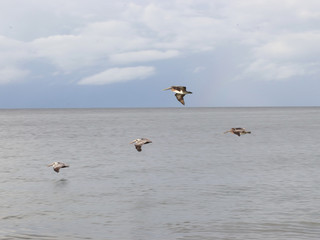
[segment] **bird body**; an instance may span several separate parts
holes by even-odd
[[[61,162],[53,162],[52,164],[48,165],[48,167],[52,166],[54,171],[58,173],[59,173],[60,168],[65,168],[70,166]]]
[[[192,92],[188,91],[187,91],[185,86],[172,86],[170,87],[162,90],[170,90],[175,93],[175,95],[178,101],[184,105],[185,105],[184,98],[185,95],[188,94],[192,94]]]
[[[134,143],[135,147],[139,153],[140,152],[142,151],[142,145],[150,143],[152,143],[152,141],[146,138],[140,138],[136,139],[131,142],[130,143],[130,144]]]
[[[230,132],[234,134],[239,136],[240,137],[242,135],[247,134],[251,134],[251,131],[246,131],[245,128],[231,128],[231,129],[225,132],[226,133]]]

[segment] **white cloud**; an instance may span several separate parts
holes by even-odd
[[[125,82],[134,80],[139,79],[144,79],[148,77],[154,75],[155,71],[154,67],[144,66],[138,66],[138,67],[116,68],[112,68],[102,72],[89,77],[87,77],[78,82],[78,84],[83,85],[103,85],[118,82]]]
[[[0,35],[0,64],[3,65],[11,65],[11,64],[15,65],[24,61],[27,59],[31,59],[34,57],[31,50],[30,46],[27,43],[11,39]]]
[[[313,58],[320,55],[320,49],[318,46],[320,39],[320,32],[316,31],[306,31],[302,33],[298,32],[299,33],[288,33],[280,34],[274,38],[270,40],[264,44],[259,46],[254,49],[254,54],[257,56],[264,56],[269,58],[286,59],[292,59],[296,60],[302,57],[304,61],[307,58]]]
[[[244,76],[253,75],[255,78],[255,80],[283,80],[296,76],[303,75],[306,73],[305,72],[304,68],[296,64],[288,63],[283,63],[279,64],[268,61],[262,60],[257,60],[249,65],[244,72]]]
[[[228,32],[228,30],[220,19],[201,14],[186,4],[181,3],[171,7],[167,6],[165,7],[160,4],[149,4],[143,7],[132,4],[130,10],[132,10],[131,14],[134,14],[137,22],[144,27],[152,38],[152,43],[154,47],[166,49],[179,49],[185,52],[192,51],[205,51],[214,49],[216,43],[221,37],[220,33],[224,32]]]
[[[128,64],[173,58],[183,53],[212,50],[215,44],[215,38],[220,36],[213,30],[221,22],[210,17],[200,16],[192,12],[181,14],[177,8],[169,11],[160,6],[152,4],[148,4],[145,6],[130,4],[121,20],[108,20],[96,22],[91,22],[84,26],[76,28],[71,34],[63,35],[55,35],[33,40],[31,44],[36,53],[36,56],[48,60],[62,72],[69,73],[78,69],[89,68],[97,65],[102,66],[111,66],[115,64]]]
[[[179,56],[179,51],[173,50],[164,51],[152,50],[146,50],[142,51],[129,52],[114,54],[110,56],[110,60],[115,63],[126,64],[126,63],[143,62],[144,62],[167,59],[173,58]]]
[[[197,67],[193,70],[193,73],[198,73],[204,71],[206,68],[207,67],[199,66]]]
[[[28,44],[2,36],[0,36],[0,84],[8,84],[13,82],[22,81],[29,73],[29,71],[19,67],[23,63],[27,60],[32,60],[34,56],[33,55],[31,50],[28,45]]]
[[[77,29],[73,35],[58,35],[34,40],[32,44],[36,52],[38,57],[46,58],[50,61],[63,72],[71,72],[78,69],[87,68],[97,65],[107,65],[109,56],[118,52],[129,51],[133,49],[143,49],[147,44],[147,40],[135,33],[135,29],[128,23],[121,21],[109,21],[105,22],[98,22],[86,25],[83,29]]]
[[[304,34],[296,33],[282,34],[276,37],[274,40],[270,41],[263,45],[254,48],[252,57],[245,68],[244,74],[259,76],[259,79],[272,80],[276,80],[289,79],[298,76],[308,76],[320,71],[318,57],[320,54],[320,49],[318,46],[320,39],[320,32],[305,32]]]
[[[80,70],[85,73],[90,72],[96,67],[110,69],[125,65],[129,67],[136,63],[142,64],[151,61],[163,61],[177,57],[192,56],[200,52],[215,54],[214,49],[219,48],[229,52],[233,48],[241,48],[245,46],[248,50],[241,68],[237,74],[244,77],[256,74],[264,75],[266,79],[288,79],[295,76],[320,73],[317,61],[320,51],[318,44],[320,37],[318,26],[320,4],[319,0],[299,1],[285,0],[279,5],[277,0],[246,0],[229,2],[222,0],[208,1],[210,0],[164,1],[141,0],[135,2],[124,0],[114,2],[98,0],[94,0],[89,3],[84,0],[64,2],[60,0],[54,2],[39,0],[24,2],[14,0],[1,2],[0,6],[4,13],[0,18],[0,33],[4,35],[0,39],[0,59],[3,69],[16,69],[18,75],[25,71],[18,66],[40,58],[44,63],[51,64],[54,69],[49,75],[57,72],[72,74],[76,73]],[[14,8],[18,1],[20,8]],[[220,50],[220,58],[224,57]],[[65,7],[61,8],[62,2]]]
[[[18,68],[10,66],[11,67],[6,67],[0,68],[0,84],[6,84],[14,82],[20,81],[24,78],[29,74],[29,71],[25,70],[22,70]]]

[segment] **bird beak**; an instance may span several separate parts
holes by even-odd
[[[50,165],[47,166],[49,167],[54,166],[52,165],[54,164],[50,164]]]
[[[225,134],[229,132],[231,131],[227,131],[225,132],[223,133]]]
[[[172,89],[171,88],[170,86],[169,88],[163,89],[163,91],[166,90]]]
[[[134,143],[134,141],[133,141],[128,144],[130,144]]]

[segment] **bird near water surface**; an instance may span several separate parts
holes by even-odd
[[[140,152],[142,151],[142,145],[150,143],[152,143],[152,141],[146,138],[140,138],[136,139],[131,142],[130,143],[130,144],[134,143],[135,147],[139,153]]]
[[[242,135],[247,134],[251,134],[251,131],[246,131],[245,128],[231,128],[231,129],[223,133],[227,133],[229,132],[239,136],[240,137]]]
[[[50,167],[52,166],[54,171],[58,173],[59,173],[60,168],[65,168],[70,166],[66,164],[61,162],[54,162],[51,164],[47,166]]]
[[[187,91],[185,86],[172,86],[170,87],[162,90],[170,90],[176,93],[175,94],[175,95],[178,101],[184,105],[185,105],[184,98],[185,95],[188,94],[192,94],[192,92],[188,91]]]

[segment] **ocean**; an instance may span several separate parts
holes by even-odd
[[[293,108],[180,108],[104,109],[44,109],[0,110],[0,239],[42,239],[47,240],[56,239],[73,240],[77,239],[110,240],[250,240],[291,240],[320,239],[320,107]],[[153,143],[142,146],[142,152],[138,152],[130,142],[141,137],[149,138]],[[239,137],[233,134],[224,132],[233,127],[244,127],[253,133]],[[46,165],[58,160],[71,166],[57,173]]]

